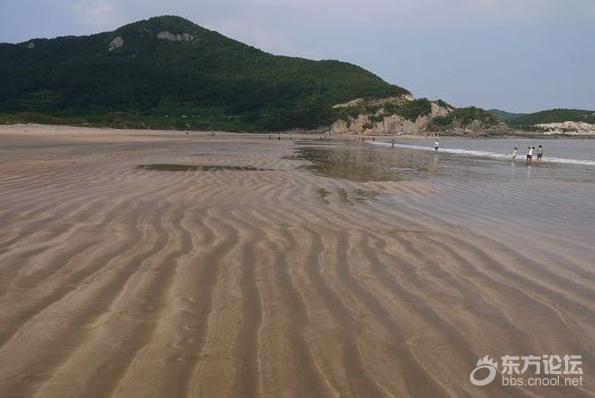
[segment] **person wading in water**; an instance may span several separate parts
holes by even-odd
[[[543,149],[542,145],[539,145],[537,149],[537,161],[541,161],[543,156]]]
[[[527,163],[530,164],[532,160],[533,157],[534,147],[528,147],[527,158]]]

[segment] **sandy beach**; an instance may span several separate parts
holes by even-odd
[[[497,213],[507,208],[505,193],[494,202],[493,220],[488,213],[487,202],[463,209],[467,192],[487,179],[473,180],[474,165],[452,178],[452,185],[417,176],[410,166],[401,166],[403,178],[389,177],[399,161],[417,162],[416,155],[378,147],[364,150],[358,141],[317,141],[318,136],[275,136],[222,133],[215,134],[156,131],[126,131],[47,126],[0,126],[0,396],[4,398],[135,397],[589,397],[595,397],[595,296],[594,237],[577,230],[562,236],[547,228],[527,230]],[[584,386],[575,387],[510,387],[495,383],[481,388],[470,384],[469,375],[479,358],[507,355],[577,354],[583,356]],[[591,195],[582,181],[568,182],[578,194]],[[432,158],[420,166],[419,173],[430,173]],[[444,197],[443,205],[428,200]],[[450,164],[439,172],[453,173]],[[370,163],[353,162],[363,157]]]

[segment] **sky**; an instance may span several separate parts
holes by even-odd
[[[114,29],[127,23],[159,15],[179,15],[212,30],[275,54],[321,59],[337,59],[357,64],[373,72],[389,82],[407,88],[417,97],[440,98],[456,106],[477,106],[517,112],[530,112],[557,107],[595,109],[595,0],[205,0],[0,0],[0,42],[16,43],[37,37],[90,34]]]

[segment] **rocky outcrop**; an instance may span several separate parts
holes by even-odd
[[[384,118],[381,123],[376,123],[374,127],[375,133],[384,134],[419,134],[426,130],[432,119],[431,115],[420,116],[414,121],[409,120],[397,115],[392,115]]]
[[[447,107],[441,106],[436,103],[432,102],[431,105],[431,118],[442,117],[447,116],[452,110],[453,109]]]
[[[360,114],[356,116],[350,116],[345,120],[341,119],[336,121],[331,127],[331,131],[335,134],[401,134],[414,135],[421,134],[427,131],[428,127],[434,118],[448,115],[452,110],[452,108],[439,105],[438,103],[432,102],[430,112],[424,115],[420,115],[414,120],[410,120],[398,114],[392,114],[385,109],[391,109],[385,105],[398,105],[403,103],[403,101],[413,101],[413,98],[397,97],[365,101],[362,99],[354,100],[344,104],[335,105],[335,109],[352,108],[367,106],[373,109],[380,107],[374,114]]]
[[[175,34],[168,31],[162,31],[157,34],[157,38],[161,40],[167,40],[177,42],[191,42],[195,40],[195,37],[191,34],[187,33]]]
[[[111,42],[108,48],[108,51],[112,51],[116,49],[120,48],[124,45],[124,41],[122,37],[120,36],[116,36]]]
[[[571,135],[595,135],[595,124],[592,124],[584,122],[579,122],[568,121],[564,122],[552,123],[538,124],[534,126],[545,133],[544,134],[552,135],[556,134]]]
[[[413,134],[411,135],[419,134],[425,131],[431,121],[430,115],[420,116],[414,121],[408,120],[398,115],[391,115],[383,117],[380,121],[374,122],[370,116],[366,115],[358,115],[357,117],[351,118],[347,121],[343,120],[338,120],[331,126],[331,131],[336,134]]]
[[[162,31],[157,34],[157,39],[162,40],[166,40],[176,42],[191,42],[195,40],[195,38],[192,34],[188,33],[181,33],[175,34],[168,31]],[[110,43],[108,47],[108,51],[113,51],[120,48],[124,46],[124,40],[122,36],[116,36]]]
[[[339,118],[331,127],[331,132],[335,133],[336,134],[349,134],[350,130],[349,131],[350,126],[348,122],[344,120],[340,119]]]

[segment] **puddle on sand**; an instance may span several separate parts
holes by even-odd
[[[342,178],[357,182],[378,181],[394,181],[409,180],[425,173],[427,169],[426,165],[421,162],[417,164],[410,162],[399,161],[384,151],[380,151],[375,148],[360,147],[354,146],[349,147],[343,146],[326,147],[314,146],[297,147],[297,153],[290,158],[310,161],[306,168],[323,175],[331,177]]]
[[[270,171],[270,169],[263,169],[250,166],[236,166],[214,165],[195,165],[173,164],[148,164],[144,165],[139,165],[135,168],[155,171],[219,171],[225,170],[238,171]]]

